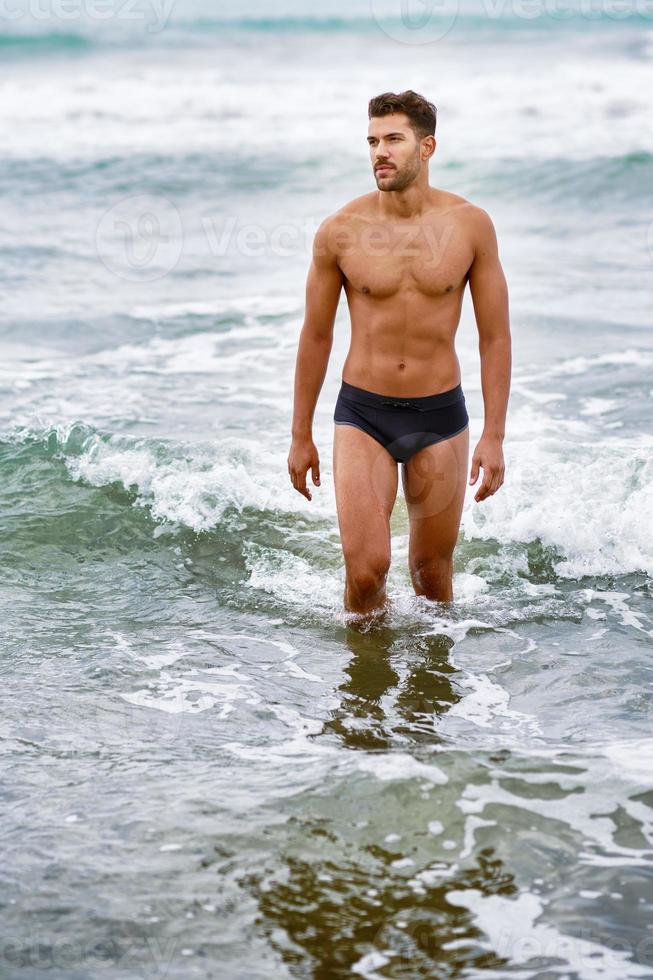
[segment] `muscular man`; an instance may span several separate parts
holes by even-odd
[[[351,318],[351,345],[342,370],[342,382],[334,412],[333,467],[339,527],[345,564],[344,607],[351,613],[382,615],[389,609],[386,582],[391,556],[390,519],[397,493],[399,463],[409,519],[409,569],[415,593],[440,601],[452,601],[453,552],[458,535],[466,487],[469,446],[468,418],[454,343],[465,287],[469,281],[478,332],[485,427],[472,455],[470,485],[484,472],[475,496],[477,503],[496,493],[504,479],[503,443],[511,372],[511,345],[507,286],[499,258],[494,225],[486,212],[458,195],[429,186],[429,162],[435,151],[436,108],[422,96],[410,90],[377,96],[369,102],[368,144],[377,190],[353,200],[322,222],[315,236],[307,282],[305,317],[297,351],[291,445],[287,465],[294,488],[311,501],[305,478],[310,468],[315,486],[320,484],[319,456],[312,437],[313,414],[329,361],[338,301],[344,286]]]

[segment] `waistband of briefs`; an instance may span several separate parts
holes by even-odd
[[[352,401],[380,408],[404,407],[424,411],[445,407],[461,400],[464,396],[461,383],[450,389],[427,396],[413,397],[403,397],[386,395],[364,389],[350,384],[341,379],[341,391],[342,395]]]

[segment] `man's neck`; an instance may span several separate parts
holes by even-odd
[[[378,191],[378,197],[377,201],[380,216],[389,220],[398,219],[402,220],[411,219],[419,219],[423,213],[433,209],[433,195],[434,189],[430,187],[427,180],[423,182],[415,182],[402,190],[394,191]]]

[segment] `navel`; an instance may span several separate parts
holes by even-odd
[[[406,368],[404,367],[406,366],[404,362],[400,362],[398,366],[399,366],[400,369]]]

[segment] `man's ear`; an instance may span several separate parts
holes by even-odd
[[[435,153],[437,142],[434,136],[427,136],[424,141],[425,148],[429,151],[426,157],[427,160],[431,158]]]

